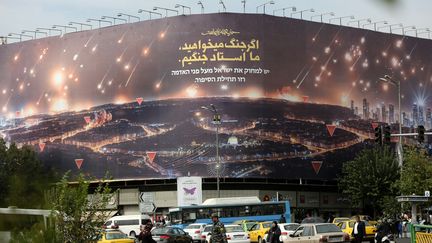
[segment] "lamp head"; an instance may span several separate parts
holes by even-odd
[[[369,18],[365,20],[369,23],[371,23],[371,19]]]
[[[106,16],[102,16],[101,19],[106,19]]]
[[[335,13],[333,12],[328,13],[331,15],[329,16],[335,16]]]
[[[92,20],[88,19],[85,21],[90,23],[91,21]]]
[[[179,8],[180,6],[181,5],[177,4],[176,3],[175,8]]]
[[[292,11],[297,11],[297,8],[296,7],[292,7]]]
[[[350,17],[350,19],[354,19],[355,18],[352,14]]]
[[[116,15],[118,16],[116,17],[121,17],[123,15],[120,13]]]
[[[382,21],[384,22],[382,23],[387,25],[389,23],[386,21]]]
[[[142,13],[143,12],[141,8],[140,10],[139,8],[138,13]]]
[[[272,0],[268,3],[273,4],[274,4],[276,3]]]
[[[153,8],[154,11],[159,9],[156,7]]]
[[[311,10],[310,8],[310,12],[314,12],[316,11],[312,8]]]

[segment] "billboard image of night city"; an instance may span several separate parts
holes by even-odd
[[[358,152],[374,143],[374,131],[370,122],[391,124],[392,132],[398,132],[398,124],[401,116],[404,132],[423,124],[428,129],[432,129],[432,89],[432,55],[428,52],[432,47],[430,40],[349,27],[267,15],[222,13],[171,17],[72,33],[0,46],[0,135],[9,143],[32,146],[45,163],[62,171],[70,171],[75,175],[81,172],[100,178],[108,172],[114,179],[153,178],[173,178],[186,175],[215,177],[217,163],[215,135],[218,126],[221,176],[231,178],[262,178],[334,180],[340,172],[343,163],[353,159]],[[401,82],[402,111],[399,115],[397,86],[379,81],[386,74]],[[222,120],[219,126],[213,122],[215,110]]]

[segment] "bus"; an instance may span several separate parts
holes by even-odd
[[[214,212],[219,215],[219,220],[225,224],[231,224],[236,221],[257,221],[261,222],[266,221],[279,221],[283,215],[285,218],[286,222],[291,222],[291,218],[290,205],[289,201],[266,202],[262,202],[256,197],[234,197],[230,198],[220,198],[208,199],[201,205],[197,205],[178,207],[169,209],[170,220],[171,224],[183,228],[192,223],[202,223],[211,224],[211,216]]]

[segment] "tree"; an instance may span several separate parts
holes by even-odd
[[[401,176],[400,184],[400,188],[402,195],[410,195],[414,194],[419,195],[423,195],[425,190],[432,190],[432,163],[427,155],[421,150],[417,148],[413,147],[408,147],[404,149],[404,161]]]
[[[112,192],[107,183],[101,181],[98,185],[93,194],[88,195],[90,183],[81,174],[77,179],[75,184],[68,184],[68,174],[66,174],[61,181],[51,190],[46,194],[47,202],[50,202],[50,208],[54,211],[52,220],[54,222],[57,240],[52,242],[89,242],[99,235],[102,226],[109,217],[109,212],[104,210],[113,196]]]
[[[342,192],[350,198],[353,205],[356,206],[372,207],[375,217],[378,210],[382,211],[384,202],[389,200],[386,196],[395,197],[398,193],[399,168],[393,152],[387,147],[380,147],[378,146],[371,149],[365,149],[352,161],[347,162],[343,165],[341,179],[340,177],[339,186]]]
[[[15,144],[11,144],[8,149],[3,139],[0,139],[0,207],[16,206],[20,208],[41,208],[44,204],[44,191],[56,180],[52,170],[44,166],[42,162],[37,157],[37,153],[31,148],[33,147],[25,146],[18,148]]]

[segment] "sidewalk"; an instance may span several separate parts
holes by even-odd
[[[411,241],[410,240],[412,239],[408,238],[397,238],[396,241],[396,243],[410,243]]]

